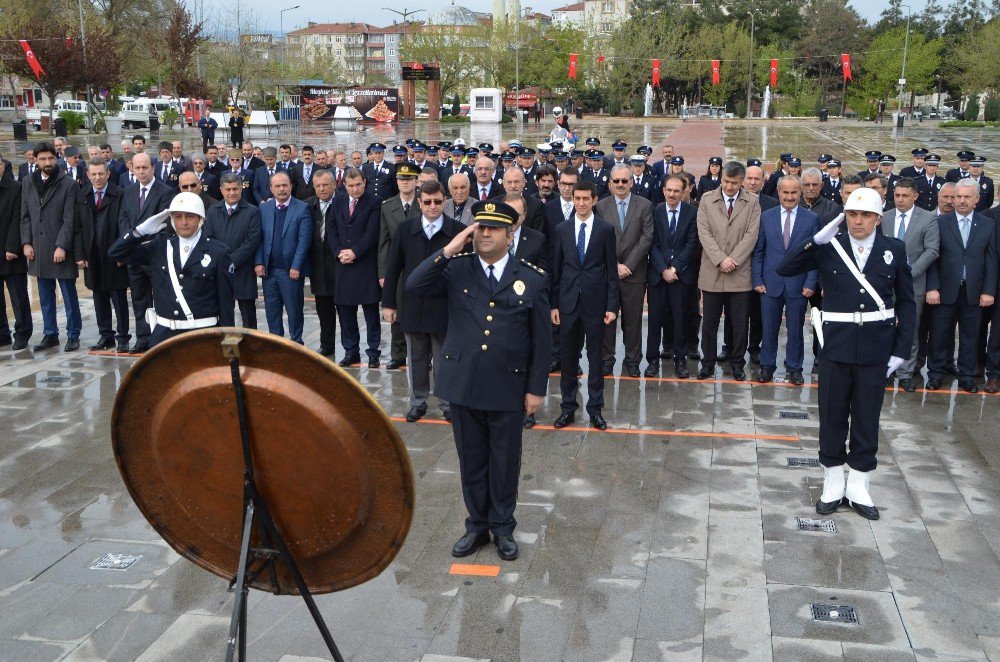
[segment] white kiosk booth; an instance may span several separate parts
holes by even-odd
[[[499,88],[473,88],[470,92],[469,115],[471,123],[491,123],[496,124],[501,122],[503,112],[502,93]]]

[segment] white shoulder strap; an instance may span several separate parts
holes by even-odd
[[[885,303],[876,290],[858,269],[856,264],[853,258],[847,254],[840,242],[834,237],[831,243],[852,274],[874,300],[880,310],[885,311]]]
[[[169,238],[167,241],[167,258],[169,275],[175,295],[183,312],[188,320],[194,320],[193,314],[181,288],[176,270],[174,264],[174,251],[172,242]]]

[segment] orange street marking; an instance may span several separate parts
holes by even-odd
[[[495,577],[499,575],[501,570],[500,566],[465,564],[453,563],[448,574],[457,575],[477,576],[488,577]]]

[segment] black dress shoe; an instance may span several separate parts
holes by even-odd
[[[116,344],[114,338],[103,338],[93,345],[88,348],[93,351],[99,351],[110,350],[115,348]]]
[[[836,512],[839,507],[848,503],[846,497],[838,501],[826,502],[821,500],[817,500],[815,507],[817,513],[821,515],[828,515]]]
[[[141,342],[137,342],[131,349],[128,353],[135,354],[142,354],[149,350],[149,346],[148,343]]]
[[[724,348],[721,352],[717,355],[716,360],[721,363],[725,363],[729,361],[729,350]]]
[[[975,382],[971,380],[959,380],[959,387],[965,391],[969,393],[977,393],[979,390]]]
[[[590,415],[590,423],[592,427],[596,429],[601,431],[606,430],[608,426],[606,421],[600,413]]]
[[[451,421],[452,423],[452,416],[451,411],[449,408],[448,410],[444,410],[442,413],[443,418],[450,423]]]
[[[880,517],[879,509],[875,506],[868,506],[848,501],[848,503],[858,514],[867,519],[872,520],[878,520]]]
[[[694,360],[699,360],[701,357],[699,351],[696,349],[690,349],[688,352],[688,358]]]
[[[938,378],[931,378],[927,380],[925,386],[926,390],[936,390],[942,387],[942,380]]]
[[[986,382],[984,389],[985,393],[994,394],[1000,391],[1000,378],[994,377],[990,377]]]
[[[915,392],[915,385],[912,378],[903,378],[899,380],[899,386],[906,392],[911,393]]]
[[[733,367],[733,379],[737,381],[745,381],[746,377],[745,371],[743,367]]]
[[[628,377],[634,378],[638,378],[641,374],[638,365],[631,365],[631,364],[625,367],[625,372]]]
[[[118,342],[115,348],[116,353],[125,353],[125,354],[129,353],[129,347],[127,341],[121,341],[123,342]]]
[[[946,373],[953,376],[958,376],[958,370],[954,364],[949,364],[945,366],[944,371]]]
[[[12,345],[13,341],[12,337],[8,335],[6,336],[0,337],[0,346],[7,346]]]
[[[333,357],[335,354],[335,348],[320,346],[318,350],[318,353],[325,357]]]
[[[608,377],[613,376],[614,372],[614,364],[605,364],[603,367],[603,376]]]
[[[79,349],[80,343],[78,338],[72,338],[68,339],[64,347],[64,351],[75,351]]]
[[[523,424],[523,429],[532,429],[537,423],[534,414],[530,414],[525,417]]]
[[[457,541],[453,547],[452,554],[453,557],[463,557],[471,555],[490,541],[490,534],[485,532],[479,533],[474,533],[470,532],[465,534]]]
[[[394,359],[392,359],[386,364],[386,368],[390,370],[394,370],[398,369],[404,365],[403,363]]]
[[[574,422],[575,418],[574,413],[570,412],[561,414],[555,421],[553,425],[556,429],[560,429],[565,427],[569,425]]]
[[[11,350],[18,351],[26,349],[28,346],[28,339],[16,339],[11,346]]]
[[[368,359],[367,367],[372,369],[381,367],[380,361],[378,357],[374,357]]]
[[[752,351],[750,353],[750,362],[753,364],[760,365],[760,353]]]
[[[416,422],[426,415],[426,408],[422,407],[417,407],[415,406],[410,408],[405,418],[406,421],[411,423]]]
[[[690,373],[688,369],[685,361],[675,361],[675,374],[677,378],[682,379],[686,379],[690,377]]]
[[[708,379],[714,377],[714,367],[710,369],[705,367],[702,367],[697,374],[697,379],[702,380]]]
[[[561,363],[559,359],[555,359],[550,362],[549,371],[551,373],[555,373],[560,372]]]
[[[511,561],[517,559],[519,554],[518,546],[512,535],[504,535],[502,536],[494,536],[494,542],[497,546],[498,556],[503,560]]]
[[[762,383],[769,383],[773,380],[773,376],[775,371],[775,367],[767,366],[762,366],[759,375],[758,381]]]
[[[348,355],[343,358],[338,364],[342,367],[348,367],[360,363],[360,355]]]
[[[658,377],[660,369],[660,365],[659,361],[652,361],[648,363],[647,367],[643,373],[645,377],[650,378]]]
[[[44,336],[40,342],[32,348],[35,351],[42,351],[59,346],[59,341],[57,336]]]
[[[804,384],[804,380],[803,375],[801,371],[795,370],[797,371],[789,371],[788,376],[789,381],[794,385],[800,386]]]

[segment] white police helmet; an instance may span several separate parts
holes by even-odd
[[[196,194],[192,192],[181,192],[173,198],[169,208],[169,212],[184,212],[196,214],[203,219],[205,218],[205,208],[202,199]]]
[[[881,215],[883,212],[883,202],[879,193],[872,188],[862,187],[852,192],[849,196],[844,207],[844,211],[858,211],[875,213]]]

